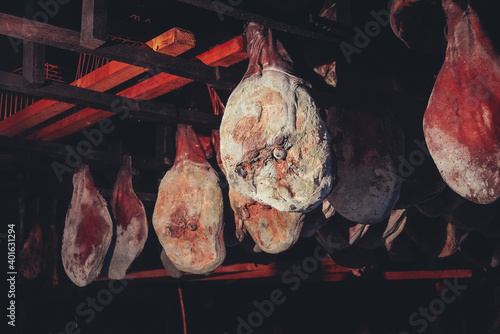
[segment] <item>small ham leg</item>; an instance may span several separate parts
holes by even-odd
[[[102,268],[104,259],[112,239],[113,229],[112,220],[107,207],[107,203],[95,187],[88,165],[82,165],[76,168],[73,178],[73,193],[71,202],[67,212],[63,236],[61,257],[65,271],[69,278],[77,285],[81,287],[88,285],[97,278]]]

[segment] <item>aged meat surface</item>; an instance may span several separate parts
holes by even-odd
[[[354,222],[365,224],[377,223],[388,217],[399,196],[402,179],[398,173],[397,160],[403,153],[403,133],[401,127],[391,114],[380,113],[376,114],[356,109],[352,110],[347,110],[343,108],[331,108],[327,118],[327,123],[334,136],[333,143],[337,160],[338,176],[338,181],[328,198],[337,212],[346,218]]]
[[[46,283],[50,286],[56,286],[59,281],[58,269],[59,257],[59,248],[60,238],[57,232],[56,225],[58,221],[57,210],[58,205],[58,201],[57,197],[53,197],[49,213],[49,225],[44,244],[44,249],[43,270]]]
[[[191,126],[179,124],[176,133],[177,151],[174,165],[165,175],[160,184],[158,196],[153,215],[153,225],[160,242],[164,249],[166,254],[179,271],[197,274],[207,274],[216,269],[225,259],[225,248],[223,238],[223,205],[222,192],[218,182],[219,180],[216,173],[207,161],[196,135]]]
[[[103,262],[111,241],[113,232],[112,220],[107,207],[107,203],[95,187],[88,165],[81,165],[75,169],[73,177],[73,193],[71,202],[67,212],[63,236],[61,257],[65,271],[69,278],[77,285],[81,287],[88,285],[98,276],[102,268]]]
[[[469,4],[462,6],[457,1],[443,0],[443,7],[446,15],[448,28],[447,38],[448,42],[445,59],[434,86],[424,118],[423,124],[425,136],[429,150],[444,180],[457,193],[467,199],[480,204],[491,203],[500,196],[500,58],[493,46],[489,36],[483,27],[475,10]]]
[[[317,112],[315,103],[305,87],[303,81],[293,75],[291,61],[287,53],[279,41],[274,39],[270,30],[258,24],[249,23],[246,30],[247,50],[250,59],[248,69],[242,80],[229,97],[220,128],[222,162],[230,187],[241,195],[266,205],[270,205],[280,211],[308,212],[321,204],[331,190],[334,180],[331,151],[327,129]]]
[[[296,242],[300,234],[304,219],[305,214],[296,212],[281,212],[272,207],[247,198],[230,189],[229,194],[230,201],[233,209],[235,222],[237,226],[236,231],[238,237],[241,241],[244,235],[243,229],[249,232],[252,238],[262,251],[269,253],[279,253],[288,249]]]
[[[34,279],[40,274],[42,265],[42,256],[43,248],[42,231],[40,225],[38,221],[36,221],[31,229],[27,239],[24,244],[19,256],[20,267],[19,268],[20,273],[27,279]]]
[[[132,159],[130,155],[124,156],[123,164],[118,174],[114,187],[110,204],[116,223],[116,229],[117,237],[109,267],[108,276],[113,279],[122,279],[125,275],[127,270],[131,264],[143,250],[148,234],[148,223],[144,206],[135,193],[132,184]]]

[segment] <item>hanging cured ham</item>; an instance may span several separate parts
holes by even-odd
[[[230,189],[229,194],[230,200],[235,216],[237,235],[241,240],[244,234],[243,230],[248,231],[256,244],[263,251],[267,253],[279,253],[284,251],[291,247],[299,238],[304,219],[304,214],[295,212],[281,212],[272,207],[247,198]]]
[[[166,254],[178,270],[195,274],[207,274],[216,269],[223,262],[226,253],[223,238],[223,202],[222,193],[217,175],[206,159],[205,154],[195,133],[191,126],[179,124],[177,128],[176,139],[177,152],[174,164],[161,181],[158,196],[153,215],[153,225],[160,242],[164,249]]]
[[[334,107],[330,111],[327,118],[327,123],[334,136],[333,143],[337,160],[338,172],[338,182],[327,199],[339,214],[352,221],[363,224],[377,223],[387,218],[399,197],[402,178],[398,174],[398,165],[397,158],[403,155],[403,145],[404,137],[401,127],[391,114],[380,113],[376,114],[356,109],[348,109]]]
[[[88,166],[86,165],[80,165],[75,170],[73,177],[73,192],[71,202],[67,212],[62,242],[62,247],[61,256],[64,268],[69,278],[77,285],[81,287],[88,285],[97,278],[101,271],[104,259],[110,245],[113,233],[113,226],[111,217],[108,210],[107,203],[96,188]]]
[[[229,97],[220,128],[221,155],[229,185],[236,192],[250,199],[275,208],[280,211],[308,212],[320,205],[329,193],[334,181],[331,152],[327,128],[317,112],[315,103],[307,90],[303,81],[292,74],[292,62],[282,44],[274,38],[270,29],[255,23],[249,23],[246,29],[247,49],[250,59],[248,68],[242,80]]]
[[[500,196],[500,58],[493,45],[476,12],[469,4],[462,6],[457,2],[450,0],[443,0],[443,6],[446,16],[448,29],[447,38],[448,42],[445,59],[437,78],[425,113],[423,125],[428,148],[443,178],[454,191],[465,198],[479,204],[491,203]]]
[[[30,211],[35,211],[28,216],[33,219],[34,223],[19,255],[20,265],[20,272],[25,278],[30,280],[36,278],[40,273],[42,268],[43,238],[42,231],[38,219],[40,213],[39,208],[39,199],[36,198],[34,208]]]
[[[132,263],[142,251],[148,236],[148,224],[144,206],[135,193],[132,184],[132,156],[126,155],[123,160],[123,164],[118,174],[114,187],[110,204],[116,223],[116,241],[109,267],[108,276],[113,279],[122,279],[125,275],[127,270]]]

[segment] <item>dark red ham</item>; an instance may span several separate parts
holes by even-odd
[[[41,228],[37,216],[34,214],[29,216],[34,220],[34,224],[31,229],[29,234],[19,254],[19,260],[20,264],[19,271],[25,278],[30,280],[36,278],[40,274],[42,266],[43,242],[43,237]],[[35,206],[34,211],[39,215],[39,198],[35,202]]]
[[[44,274],[46,283],[50,286],[56,286],[59,281],[58,269],[59,257],[59,244],[60,240],[59,236],[57,232],[56,226],[58,219],[57,212],[58,200],[56,196],[52,200],[52,204],[49,213],[49,226],[48,231],[46,235],[44,246],[44,257],[43,262]]]
[[[321,204],[331,190],[334,180],[333,166],[328,131],[317,111],[316,106],[303,81],[292,74],[292,62],[282,44],[274,38],[270,29],[255,23],[249,23],[246,30],[247,50],[250,59],[247,71],[242,80],[229,97],[220,128],[221,155],[228,182],[231,188],[243,196],[266,205],[270,205],[280,211],[308,212]]]
[[[221,265],[225,258],[225,249],[223,237],[223,199],[218,177],[216,173],[207,161],[205,154],[196,135],[191,126],[179,124],[177,128],[176,141],[177,152],[174,164],[170,170],[164,176],[159,187],[158,196],[153,215],[153,225],[160,242],[164,249],[166,254],[178,270],[195,274],[208,274]]]
[[[108,210],[107,203],[96,188],[88,166],[86,165],[80,165],[75,170],[73,177],[73,193],[71,202],[67,212],[62,242],[62,247],[61,256],[64,268],[69,278],[77,285],[81,287],[88,285],[97,278],[101,271],[104,259],[110,245],[113,233],[113,225],[111,217]]]
[[[128,155],[124,155],[122,166],[118,173],[117,179],[114,186],[110,204],[116,223],[116,240],[108,271],[109,278],[116,279],[120,279],[124,278],[127,270],[143,249],[148,236],[148,223],[144,206],[135,193],[132,184],[132,158]]]
[[[500,57],[494,49],[491,39],[483,27],[475,10],[469,5],[461,7],[459,3],[449,0],[443,0],[443,6],[446,16],[448,28],[447,38],[448,42],[445,59],[437,78],[425,113],[423,125],[425,136],[429,150],[444,180],[457,193],[467,199],[480,204],[491,203],[500,196]]]
[[[390,24],[392,29],[396,36],[404,42],[409,49],[421,49],[433,53],[437,52],[440,44],[443,22],[442,14],[440,11],[440,4],[432,0],[393,0],[390,9]]]
[[[327,123],[334,136],[333,143],[337,160],[338,182],[327,199],[339,214],[353,222],[368,224],[380,222],[388,217],[399,196],[402,179],[398,173],[398,162],[397,158],[403,155],[403,144],[404,138],[402,129],[392,114],[362,111],[361,109],[347,109],[335,107],[330,109],[327,119]]]

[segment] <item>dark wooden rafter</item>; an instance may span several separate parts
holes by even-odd
[[[28,136],[29,139],[38,139],[51,141],[79,131],[103,119],[111,116],[109,112],[104,111],[91,108],[85,108],[80,111],[35,132]],[[192,80],[164,73],[159,73],[117,93],[117,95],[135,99],[149,100],[167,93],[171,91],[182,87],[192,82]],[[243,36],[238,36],[199,55],[195,58],[207,65],[214,66],[230,66],[248,58],[245,49]],[[161,41],[153,39],[149,45],[156,51],[161,51]],[[0,134],[3,129],[0,122]]]
[[[95,49],[106,43],[107,31],[106,27],[107,23],[107,0],[82,0],[82,17],[81,28],[80,45],[90,49]]]
[[[0,136],[0,151],[6,154],[19,151],[24,153],[29,152],[37,155],[55,159],[64,163],[71,151],[77,152],[77,148],[69,145],[49,142],[35,141],[14,137]],[[107,151],[100,151],[95,149],[82,158],[86,161],[94,161],[114,166],[121,166],[124,156],[120,153],[113,154]],[[135,168],[154,171],[166,171],[171,164],[162,159],[157,159],[144,157],[134,156],[133,163]]]
[[[215,12],[224,16],[228,16],[247,22],[255,22],[266,26],[272,29],[281,31],[305,38],[310,39],[337,44],[344,42],[352,43],[353,36],[343,32],[342,30],[337,30],[331,34],[320,33],[310,29],[300,27],[279,21],[275,19],[249,12],[234,6],[227,5],[219,1],[205,0],[177,0],[177,1]],[[346,30],[344,26],[344,31]]]
[[[172,104],[161,103],[149,101],[135,100],[124,97],[114,95],[54,82],[38,88],[29,88],[24,85],[22,76],[10,73],[0,72],[0,88],[35,96],[39,96],[72,104],[77,104],[102,110],[106,110],[111,112],[133,118],[153,121],[166,124],[183,122],[193,124],[198,124],[214,128],[217,128],[220,123],[221,117],[210,113],[181,109]]]
[[[46,56],[45,49],[45,45],[29,41],[23,41],[23,76],[25,80],[25,85],[29,87],[39,87],[45,83],[45,60]]]
[[[94,50],[84,47],[80,45],[80,33],[76,31],[6,14],[0,12],[0,34],[35,42],[62,49],[106,58],[137,66],[151,69],[156,72],[163,72],[200,82],[207,83],[219,88],[229,90],[236,86],[240,78],[230,69],[222,67],[214,67],[188,60],[158,53],[150,49],[140,48],[124,44],[106,45]]]

